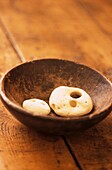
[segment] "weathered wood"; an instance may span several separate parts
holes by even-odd
[[[11,49],[10,44],[7,40],[0,27],[0,79],[1,77],[4,73],[5,72],[12,67],[20,62],[20,61],[17,57],[15,53],[14,54],[12,47]],[[7,169],[7,165],[5,163],[5,158],[1,156],[3,155],[1,154],[4,149],[6,146],[3,142],[5,142],[6,139],[1,135],[1,130],[4,133],[2,130],[2,126],[3,128],[2,124],[8,119],[5,120],[5,110],[3,107],[3,105],[1,103],[0,101],[0,168],[1,170],[5,170]],[[4,114],[1,114],[1,112],[4,113]],[[1,28],[1,24],[0,22],[0,26]]]
[[[21,62],[17,56],[13,51],[13,50],[10,46],[10,42],[8,42],[6,37],[3,33],[1,29],[0,27],[0,76],[0,78],[3,74],[3,73],[7,71],[7,70]],[[0,26],[1,28],[1,23],[0,21]]]
[[[95,0],[91,2],[90,0],[81,0],[77,2],[79,2],[79,3],[84,9],[87,14],[92,20],[92,21],[96,23],[96,24],[99,28],[101,31],[102,32],[111,40],[112,40],[112,21],[111,23],[112,19],[112,1],[110,0],[103,0],[103,4],[101,0]],[[106,68],[106,69],[101,71],[106,75],[106,77],[110,79],[112,83],[112,51],[110,57],[110,61],[111,65],[109,69],[107,65]],[[107,58],[110,56],[106,55],[106,59]],[[107,45],[111,46],[111,41],[110,44]],[[102,59],[103,61],[103,58]]]
[[[112,46],[111,31],[112,27],[111,20],[111,3],[109,0],[101,1],[97,0],[93,1],[89,0],[80,1],[76,0],[64,0],[58,1],[46,0],[40,1],[34,0],[31,2],[25,0],[21,1],[17,0],[18,1],[0,0],[0,12],[6,26],[11,32],[17,42],[23,53],[26,56],[27,60],[38,58],[46,58],[50,57],[63,58],[72,60],[83,63],[92,67],[100,71],[112,80]],[[75,155],[79,165],[79,169],[90,170],[108,169],[112,169],[112,161],[111,157],[112,153],[112,127],[111,120],[112,122],[112,117],[110,114],[105,120],[95,127],[83,133],[78,136],[72,136],[68,137],[66,141],[71,150],[72,155]],[[15,149],[12,149],[7,141],[8,150],[13,155],[19,147],[28,147],[28,152],[24,150],[20,152],[18,151],[18,156],[13,156],[16,161],[15,161],[14,165],[17,164],[17,158],[19,157],[18,165],[24,162],[22,159],[25,159],[25,165],[26,165],[27,160],[33,168],[36,164],[32,159],[30,163],[31,157],[36,157],[35,160],[41,162],[37,168],[45,169],[46,168],[52,169],[49,163],[47,164],[47,159],[42,160],[42,156],[40,151],[34,152],[34,155],[32,156],[26,153],[30,152],[32,146],[29,147],[29,141],[25,146],[24,142],[31,139],[35,141],[32,145],[36,145],[38,139],[41,143],[39,148],[42,148],[43,139],[41,140],[35,132],[30,132],[31,134],[29,134],[29,129],[27,130],[22,126],[23,132],[20,133],[17,123],[11,123],[17,131],[17,136],[20,135],[17,139],[13,139],[13,135],[11,135],[10,142],[12,139]],[[11,162],[10,156],[6,157],[7,150],[3,154],[7,161]],[[66,168],[71,169],[64,165],[59,161],[56,162],[60,162],[60,169]],[[30,138],[30,136],[33,133],[36,135],[36,139]],[[46,155],[50,155],[52,151],[48,151]],[[37,152],[41,155],[39,158],[36,154]],[[60,138],[56,140],[60,140],[62,144],[63,143]],[[58,165],[51,161],[53,167],[53,164]],[[50,148],[52,142],[48,145]],[[17,141],[15,146],[14,141]],[[62,152],[65,152],[64,149],[62,149]],[[11,127],[10,122],[8,126]],[[64,156],[62,156],[63,161],[64,160]],[[13,167],[11,163],[10,167]],[[11,40],[9,36],[10,42]],[[23,134],[23,138],[21,135]],[[53,169],[57,167],[55,166]]]
[[[82,169],[90,170],[108,169],[112,169],[112,161],[111,157],[112,153],[112,122],[111,124],[112,118],[112,114],[110,114],[105,120],[95,127],[89,130],[78,136],[73,137],[73,136],[68,137],[68,142],[78,160],[79,164],[81,164]],[[102,1],[94,1],[84,0],[86,1],[81,1],[80,6],[81,4],[82,10],[83,12],[85,8],[85,12],[96,24],[107,37],[111,39],[110,35],[108,34],[111,34],[110,30],[112,29],[111,22],[111,16],[112,16],[109,12],[112,7],[110,4],[109,6],[109,1],[105,1],[102,5]],[[102,67],[102,70],[109,79],[112,80],[112,54],[111,52],[110,58],[110,62],[111,66],[109,70],[108,68],[109,64],[108,63],[105,69],[104,69],[101,63],[100,67]],[[102,17],[105,17],[105,20],[102,20]],[[106,56],[107,59],[110,56]],[[107,71],[103,70],[107,69]],[[107,23],[109,22],[110,24]]]
[[[36,0],[32,1],[32,5],[28,6],[28,2],[24,1],[12,1],[5,1],[0,2],[1,8],[2,6],[1,12],[9,29],[10,29],[27,59],[55,57],[58,58],[62,58],[74,60],[85,64],[97,69],[98,70],[104,72],[108,69],[110,69],[112,65],[111,60],[111,55],[112,51],[111,44],[112,42],[108,36],[104,34],[97,24],[92,19],[88,14],[85,9],[82,8],[79,2],[73,0],[67,1],[63,0],[59,2],[59,1],[54,2],[50,0],[48,1],[37,2]],[[24,8],[25,5],[28,8]],[[20,22],[22,24],[17,24]]]
[[[7,111],[4,107],[0,101],[0,170],[24,170],[47,169],[52,170],[52,169],[56,170],[59,169],[72,169],[76,170],[77,168],[74,162],[74,161],[61,137],[51,137],[39,135],[39,134],[23,125],[14,119]],[[2,76],[3,73],[20,62],[19,58],[11,47],[11,44],[8,42],[7,38],[3,32],[4,30],[2,25],[0,23],[0,41],[1,39],[0,48],[0,75]],[[1,29],[2,27],[3,31]]]
[[[85,9],[88,13],[88,16],[89,14],[100,28],[102,31],[103,32],[108,35],[111,40],[112,38],[112,21],[111,23],[112,19],[112,1],[110,0],[103,0],[103,4],[102,1],[98,0],[95,0],[91,2],[90,0],[80,0],[80,3]]]
[[[69,145],[72,149],[72,151],[75,155],[77,158],[79,163],[84,170],[96,170],[103,169],[108,170],[112,169],[112,161],[111,157],[112,153],[112,123],[111,125],[112,119],[112,114],[105,119],[105,120],[95,127],[91,129],[86,131],[82,134],[76,135],[78,136],[70,136],[67,138],[68,140]]]

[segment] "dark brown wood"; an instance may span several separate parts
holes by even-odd
[[[111,99],[112,93],[112,87],[108,80],[100,74],[86,66],[67,61],[68,60],[48,59],[44,59],[42,60],[37,60],[25,63],[13,69],[6,74],[3,78],[1,84],[1,91],[0,95],[3,102],[10,112],[19,120],[25,124],[32,127],[36,128],[36,130],[41,132],[60,135],[75,133],[81,130],[88,128],[97,123],[103,119],[109,114],[112,109],[112,97]],[[49,105],[49,98],[52,91],[57,87],[62,86],[62,85],[66,86],[77,87],[82,89],[86,91],[92,98],[94,107],[91,113],[87,115],[83,116],[76,117],[70,118],[65,118],[57,116],[52,112],[47,116],[34,116],[29,112],[25,112],[27,111],[22,108],[22,104],[24,100],[33,98],[37,98],[46,101]]]

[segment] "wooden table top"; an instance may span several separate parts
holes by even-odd
[[[60,0],[55,1],[51,0],[33,0],[29,1],[25,0],[0,0],[0,77],[10,68],[24,61],[40,58],[59,58],[72,60],[89,66],[101,72],[112,82],[112,0],[102,0],[104,1],[96,0],[93,1],[89,0]],[[0,170],[112,170],[112,113],[104,120],[92,128],[78,135],[66,136],[52,136],[42,135],[18,122],[4,107],[2,103],[0,103]]]

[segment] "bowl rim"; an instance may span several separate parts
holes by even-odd
[[[27,115],[28,116],[29,116],[42,119],[64,121],[74,120],[78,120],[91,119],[99,117],[106,111],[110,110],[111,112],[112,108],[112,99],[111,97],[110,101],[106,107],[100,111],[100,114],[97,110],[94,115],[94,113],[87,114],[82,116],[66,117],[56,116],[58,117],[54,116],[56,117],[45,115],[33,115],[29,112],[24,109],[20,106],[13,102],[6,96],[4,88],[4,81],[7,75],[12,71],[17,68],[22,66],[23,65],[30,64],[36,62],[38,62],[44,60],[44,61],[47,60],[62,61],[71,63],[82,66],[91,70],[97,73],[98,75],[99,73],[101,77],[107,81],[108,85],[110,85],[110,86],[112,90],[112,83],[100,72],[84,64],[79,63],[72,60],[63,59],[55,58],[45,58],[41,59],[38,59],[32,60],[17,64],[18,65],[14,66],[5,73],[4,74],[1,78],[0,83],[0,96],[1,100],[2,100],[9,106],[14,109]]]

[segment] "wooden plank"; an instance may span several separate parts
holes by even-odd
[[[76,136],[70,136],[66,139],[68,139],[69,146],[72,148],[72,152],[75,153],[76,158],[77,156],[78,161],[81,165],[82,169],[87,170],[97,170],[101,169],[110,170],[112,169],[112,123],[111,125],[112,119],[112,115],[111,115],[102,122],[95,127],[91,129],[86,131],[83,133]]]
[[[73,60],[83,63],[92,67],[104,73],[108,70],[110,70],[112,65],[111,61],[111,57],[112,51],[111,44],[112,42],[108,36],[103,33],[99,27],[85,11],[83,8],[82,11],[80,11],[80,5],[79,3],[73,0],[67,1],[63,0],[59,2],[59,1],[53,2],[55,1],[47,0],[48,1],[43,0],[42,2],[34,0],[32,1],[32,5],[28,5],[28,2],[24,0],[22,1],[11,1],[5,0],[0,2],[1,8],[1,13],[7,25],[13,34],[23,52],[27,59],[55,57],[62,58]],[[22,24],[17,24],[20,22]]]
[[[1,156],[0,157],[0,169],[2,170],[6,170],[6,168],[3,160]]]
[[[110,0],[103,0],[103,2],[99,0],[89,1],[91,0],[81,0],[79,1],[78,1],[81,6],[85,9],[85,11],[92,19],[100,29],[101,31],[102,32],[108,36],[108,39],[109,37],[112,41],[112,21],[111,23],[112,19],[112,1]],[[106,77],[110,79],[111,82],[112,80],[112,65],[110,68],[106,68],[105,72],[103,69],[103,73],[107,76]],[[110,58],[110,60],[111,58],[110,63],[112,63],[112,52]],[[107,55],[106,57],[108,57]]]
[[[12,5],[10,0],[5,1],[1,0],[0,4],[2,8],[1,13],[3,17],[6,24],[11,31],[17,41],[25,56],[29,59],[53,57],[63,58],[72,60],[80,62],[90,66],[100,71],[106,75],[108,74],[109,78],[112,79],[111,73],[112,67],[111,56],[112,58],[112,50],[111,45],[112,41],[108,35],[102,30],[93,18],[92,18],[78,1],[74,0],[64,1],[66,0],[58,1],[45,0],[41,1],[32,0],[32,5],[29,5],[29,2],[24,0],[22,2],[17,0]],[[80,169],[90,170],[91,169],[112,169],[111,155],[112,153],[112,137],[111,133],[112,127],[110,123],[112,119],[111,114],[101,123],[95,128],[89,130],[78,136],[74,136],[68,137],[67,143],[74,155],[75,155],[79,165],[80,165]],[[15,30],[15,25],[17,26]]]
[[[110,169],[108,170],[112,169],[112,161],[111,157],[112,153],[112,123],[111,125],[112,118],[112,114],[110,114],[106,119],[95,127],[94,127],[91,129],[86,131],[82,134],[80,134],[76,136],[70,136],[67,138],[68,140],[67,142],[70,148],[71,146],[72,150],[72,151],[75,155],[82,169],[89,170]],[[97,15],[96,10],[94,10],[92,11],[91,9],[96,9],[96,7],[98,12],[101,8],[102,10],[102,12],[105,16],[105,18],[109,17],[108,16],[108,12],[105,11],[109,11],[107,7],[107,10],[105,4],[106,3],[102,4],[102,1],[89,1],[84,0],[89,3],[87,4],[89,9],[88,10],[90,13],[91,15],[91,10],[92,12],[92,18]],[[108,63],[105,69],[107,69],[107,72],[105,72],[106,76],[111,80],[112,80],[112,66],[111,66],[109,71],[108,67]],[[108,30],[108,24],[109,19],[108,18],[107,23],[105,19],[105,23],[104,21],[105,27],[102,24],[102,28],[106,30],[108,32],[104,32],[101,28],[101,31],[105,34],[109,33]],[[82,11],[81,16],[83,16],[85,7],[81,4],[80,11]],[[85,14],[91,17],[87,11],[87,8],[85,11]],[[97,22],[102,21],[98,18],[96,18],[100,20],[95,21],[93,19],[93,23],[94,21],[97,25]],[[110,62],[112,65],[112,53],[110,56]],[[102,73],[104,70],[101,63],[100,67],[102,67]],[[103,12],[103,6],[105,10]],[[98,7],[98,3],[100,4]],[[112,26],[111,24],[111,28],[112,30]],[[109,10],[111,7],[110,5]],[[84,2],[83,0],[82,3]],[[110,15],[111,17],[111,12]],[[98,26],[99,28],[99,23]]]
[[[112,40],[112,1],[110,0],[103,0],[103,2],[99,0],[95,0],[91,2],[90,0],[81,0],[79,1],[81,5],[85,8],[89,15],[91,15],[91,16],[97,24],[105,34],[107,34]]]
[[[4,73],[5,72],[12,67],[20,62],[20,61],[17,57],[15,53],[13,51],[11,47],[10,49],[10,44],[7,40],[1,29],[0,27],[0,78],[1,78],[1,77]],[[2,149],[6,146],[3,144],[2,146],[1,143],[4,139],[5,142],[5,138],[2,139],[1,133],[2,129],[1,131],[1,125],[3,122],[3,118],[5,118],[4,114],[1,117],[1,110],[3,106],[1,102],[0,103],[0,169],[2,170],[6,170],[7,168],[7,167],[1,154],[1,152],[5,149]],[[4,112],[3,113],[5,113],[5,108],[4,110],[3,108]],[[1,23],[0,21],[0,26],[1,28]]]
[[[1,29],[0,30],[0,77],[2,76],[4,72],[5,72],[12,67],[18,64],[19,62],[20,64],[20,61],[16,54],[14,53],[12,48],[10,48],[10,44],[7,40]],[[0,28],[1,26],[1,21],[0,23]]]
[[[74,161],[61,137],[57,137],[43,136],[28,128],[17,121],[10,115],[4,107],[0,101],[0,170],[23,170],[48,169],[50,170],[55,169],[53,170],[62,169],[71,169],[76,170],[78,169],[75,164]],[[1,39],[0,48],[0,73],[1,75],[10,68],[19,63],[20,63],[20,59],[19,58],[14,51],[3,32],[1,29],[1,26],[3,29],[3,25],[0,24],[0,41]]]

